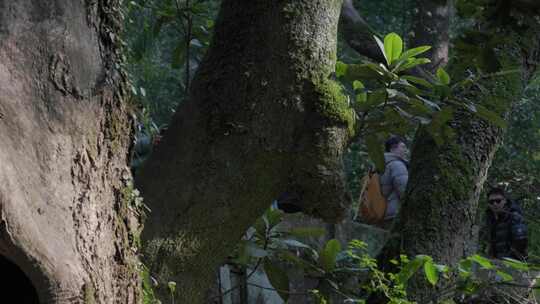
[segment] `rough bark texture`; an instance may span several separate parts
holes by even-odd
[[[117,34],[122,23],[118,1],[67,1],[27,0],[15,1],[1,0],[0,6],[0,149],[0,254],[18,265],[30,279],[38,291],[41,303],[137,303],[139,299],[139,282],[136,266],[137,258],[131,249],[138,222],[128,209],[123,194],[130,175],[126,160],[131,125],[122,100],[125,92],[123,75],[117,70],[119,41]]]
[[[181,105],[165,137],[141,172],[138,183],[152,211],[143,233],[145,259],[153,274],[160,282],[177,281],[177,297],[181,303],[201,303],[204,292],[211,284],[218,266],[232,250],[243,233],[274,199],[287,190],[299,195],[304,212],[333,221],[342,217],[348,199],[345,192],[342,159],[343,149],[353,129],[353,115],[339,87],[329,76],[333,72],[336,55],[336,33],[341,1],[318,0],[258,1],[223,0],[213,42],[193,82],[189,100]],[[163,297],[167,292],[163,287],[157,290]]]
[[[451,0],[416,0],[417,9],[415,9],[413,32],[414,33],[413,40],[413,46],[428,45],[432,46],[432,49],[426,53],[426,57],[431,58],[431,63],[425,68],[429,71],[436,71],[438,67],[444,67],[448,61],[449,41],[450,43],[449,34],[450,16],[452,9]]]
[[[455,136],[446,141],[444,145],[437,146],[425,129],[417,134],[412,151],[411,172],[405,200],[403,204],[400,224],[396,231],[401,231],[403,250],[409,255],[424,254],[431,255],[435,261],[449,265],[455,265],[461,258],[473,254],[476,248],[476,235],[475,222],[479,196],[494,154],[502,138],[503,130],[471,113],[458,110],[449,124],[455,132]],[[483,69],[473,70],[477,73],[494,73],[513,70],[513,73],[490,74],[477,80],[478,85],[473,87],[468,91],[463,91],[458,98],[465,98],[483,105],[505,117],[509,115],[513,102],[519,100],[525,85],[530,78],[538,63],[540,28],[537,23],[529,23],[521,27],[515,26],[515,22],[521,23],[536,12],[519,12],[507,4],[502,5],[495,0],[486,12],[478,29],[484,32],[497,32],[506,38],[494,48],[485,40],[475,40],[473,35],[465,37],[463,41],[487,50],[493,48],[492,56],[487,58],[496,60],[496,64],[491,63]],[[450,69],[455,80],[464,77],[466,68],[462,62],[479,62],[472,59],[471,50],[462,45],[456,49],[454,61],[450,63]],[[434,298],[436,291],[425,284],[425,279],[418,279],[411,290],[414,299],[421,303],[427,303]]]

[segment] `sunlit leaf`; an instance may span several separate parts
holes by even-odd
[[[327,272],[331,272],[335,267],[336,258],[338,254],[341,250],[341,245],[338,240],[334,239],[328,241],[323,249],[320,254],[319,261],[322,268]]]
[[[449,85],[450,83],[450,77],[446,71],[442,68],[438,68],[436,72],[436,75],[438,79],[441,83],[445,85]]]
[[[346,75],[347,71],[348,65],[340,61],[337,61],[336,64],[336,77],[341,77]]]
[[[414,76],[409,75],[405,75],[401,77],[413,83],[421,85],[427,88],[431,88],[434,86],[426,80],[422,78]]]
[[[400,56],[399,60],[401,60],[408,59],[408,58],[416,56],[425,52],[432,48],[430,47],[432,46],[421,46],[407,50]]]
[[[401,56],[403,47],[403,42],[401,38],[398,34],[394,33],[389,33],[391,34],[386,35],[384,39],[384,48],[387,60],[389,65],[393,63],[392,62],[396,60]]]
[[[390,65],[390,61],[386,54],[385,49],[384,43],[376,36],[373,36],[376,41],[376,42],[384,57],[388,65]]]
[[[432,260],[426,260],[424,264],[424,270],[426,277],[429,283],[433,284],[431,285],[436,285],[438,281],[439,277],[439,273]]]
[[[494,267],[494,265],[486,258],[476,254],[468,258],[471,260],[479,264],[482,268],[489,269],[493,269]]]

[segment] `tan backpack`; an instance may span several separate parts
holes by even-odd
[[[378,225],[383,222],[387,207],[387,200],[382,194],[380,182],[380,175],[374,170],[370,170],[363,179],[360,195],[359,212],[361,222],[373,225]]]

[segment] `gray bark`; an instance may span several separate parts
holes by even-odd
[[[305,0],[275,1],[248,1],[231,0],[223,1],[213,42],[193,82],[189,99],[180,106],[164,139],[143,168],[137,181],[152,211],[143,233],[145,261],[160,282],[174,281],[178,284],[176,296],[181,303],[200,303],[212,281],[217,268],[231,252],[243,233],[281,193],[287,190],[299,194],[305,212],[334,222],[342,216],[348,199],[344,185],[342,156],[345,145],[352,132],[353,117],[339,88],[329,77],[333,71],[336,57],[336,33],[341,1]],[[167,292],[163,286],[158,292],[165,298]]]
[[[118,63],[119,27],[122,23],[118,1],[47,1],[29,0],[13,1],[1,0],[0,5],[0,138],[0,255],[14,262],[30,279],[38,292],[41,303],[137,303],[140,299],[137,259],[131,247],[138,220],[130,212],[121,194],[131,176],[126,162],[127,148],[129,144],[130,124],[123,99],[125,78],[115,67]]]

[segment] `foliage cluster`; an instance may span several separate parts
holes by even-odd
[[[306,295],[320,303],[331,303],[337,299],[341,302],[352,303],[366,303],[366,299],[375,294],[381,295],[388,303],[399,304],[413,304],[407,294],[407,284],[416,275],[423,275],[427,283],[440,289],[432,303],[455,303],[471,297],[497,284],[505,285],[520,281],[520,273],[540,268],[512,259],[505,259],[501,262],[494,262],[478,254],[462,259],[459,264],[451,267],[436,263],[430,256],[420,255],[409,257],[403,254],[389,262],[394,265],[394,270],[382,270],[377,260],[367,253],[367,244],[358,240],[351,240],[345,249],[337,239],[331,239],[318,249],[309,243],[309,238],[325,236],[326,230],[314,227],[304,227],[287,230],[280,224],[283,220],[283,211],[268,209],[262,217],[257,220],[252,228],[239,244],[229,263],[249,270],[248,279],[259,267],[263,267],[272,285],[285,302],[290,294],[295,292],[289,289],[289,274],[291,270],[300,271],[307,277],[317,282],[317,286]]]

